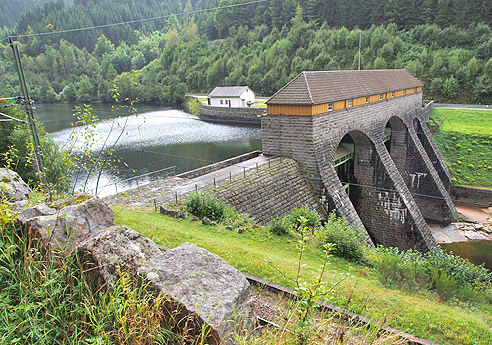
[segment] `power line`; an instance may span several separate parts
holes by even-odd
[[[167,15],[133,20],[121,22],[98,25],[87,27],[68,29],[58,31],[35,33],[31,34],[13,35],[4,38],[0,41],[6,40],[10,37],[11,38],[19,38],[39,36],[45,36],[65,33],[85,31],[90,30],[123,25],[136,23],[149,21],[153,21],[161,19],[166,19],[174,15],[177,17],[196,14],[224,9],[237,7],[260,3],[267,2],[270,0],[255,0],[248,2],[215,7],[211,8],[171,14]]]

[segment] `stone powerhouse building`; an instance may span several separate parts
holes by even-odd
[[[300,163],[327,211],[336,209],[337,213],[364,230],[369,243],[396,246],[402,249],[412,248],[424,251],[433,249],[436,244],[424,219],[448,223],[456,218],[457,213],[448,193],[451,184],[449,171],[427,128],[426,122],[432,110],[432,104],[422,105],[422,83],[405,70],[395,70],[374,70],[322,71],[302,72],[281,89],[267,101],[267,115],[261,119],[264,154],[290,157]]]

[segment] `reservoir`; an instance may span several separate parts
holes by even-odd
[[[136,115],[124,108],[116,111],[108,104],[94,104],[91,113],[100,119],[91,130],[96,137],[92,150],[98,152],[106,141],[106,147],[114,147],[114,156],[120,160],[115,162],[116,169],[104,169],[99,180],[98,195],[102,196],[114,193],[114,183],[118,181],[118,190],[124,190],[135,184],[134,180],[127,179],[175,166],[174,173],[180,173],[194,169],[245,153],[256,150],[261,150],[261,128],[210,123],[201,121],[197,117],[179,109],[162,106],[137,105]],[[73,147],[75,152],[82,152],[82,140],[74,140],[74,134],[80,133],[85,127],[75,124],[74,106],[67,104],[36,104],[35,114],[60,147],[66,148]],[[86,192],[94,192],[96,177],[92,176],[85,184],[85,178],[77,179],[76,190],[81,190],[86,183]],[[139,179],[140,183],[157,178],[158,174],[153,174]]]

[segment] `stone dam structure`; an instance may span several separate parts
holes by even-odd
[[[450,197],[451,185],[450,173],[436,145],[426,124],[432,112],[432,102],[424,103],[422,99],[423,84],[406,70],[333,71],[301,72],[267,101],[267,113],[261,116],[263,152],[254,152],[149,184],[127,194],[113,196],[106,199],[109,203],[121,203],[147,207],[183,200],[193,191],[210,191],[240,211],[253,215],[259,224],[266,224],[271,218],[287,214],[291,209],[307,205],[318,212],[323,220],[332,211],[345,218],[363,233],[369,245],[395,246],[401,249],[434,250],[436,243],[426,222],[451,223],[457,218],[457,212]]]
[[[436,244],[424,219],[445,223],[456,220],[457,213],[448,192],[451,186],[450,173],[425,123],[432,111],[432,103],[423,104],[422,99],[423,84],[405,70],[372,70],[356,71],[339,71],[302,72],[281,89],[267,101],[267,115],[262,118],[263,154],[292,158],[302,166],[311,185],[327,212],[334,210],[365,233],[370,244],[379,244],[407,249],[411,248],[423,251],[432,250]]]

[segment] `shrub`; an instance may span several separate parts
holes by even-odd
[[[387,248],[381,246],[372,254],[376,255],[371,256],[373,265],[377,269],[381,276],[383,281],[388,284],[400,287],[412,288],[428,286],[429,280],[428,273],[422,260],[422,255],[420,252],[413,250],[408,250],[401,253],[398,248],[392,247]]]
[[[336,256],[349,260],[358,262],[362,262],[365,260],[366,242],[364,236],[355,228],[348,223],[348,221],[341,217],[337,217],[334,211],[329,216],[327,221],[317,234],[318,242],[323,245],[327,243],[332,243],[336,245],[332,252]]]
[[[482,265],[478,266],[461,257],[446,252],[439,246],[434,252],[429,252],[424,255],[426,263],[426,267],[429,272],[433,269],[437,269],[440,273],[444,272],[455,280],[461,286],[477,286],[480,284],[489,284],[492,279],[492,273]]]
[[[471,296],[470,289],[477,290],[485,290],[491,288],[492,273],[482,266],[477,266],[471,263],[467,260],[447,253],[439,247],[434,251],[423,254],[414,250],[409,250],[400,252],[397,248],[390,248],[378,247],[377,251],[373,252],[370,257],[373,265],[378,271],[385,282],[390,284],[408,288],[419,287],[434,288],[441,298],[448,299],[453,296],[461,296],[467,298]]]
[[[311,229],[316,229],[320,227],[321,223],[320,217],[316,211],[312,209],[307,205],[300,208],[294,208],[287,216],[286,214],[286,219],[294,229],[298,229],[301,224],[300,219],[302,216],[306,221],[305,226]]]
[[[453,296],[457,292],[458,288],[458,284],[454,278],[449,276],[446,272],[439,272],[436,268],[431,268],[430,274],[432,285],[436,290],[439,296],[445,300],[447,300]]]
[[[227,205],[221,200],[212,195],[205,193],[196,192],[191,194],[188,198],[185,203],[187,211],[191,213],[191,214],[200,218],[206,217],[210,219],[218,222],[222,221],[225,217]]]
[[[287,221],[286,217],[272,217],[270,221],[267,226],[268,230],[272,233],[280,236],[287,235],[291,226],[291,224]]]

